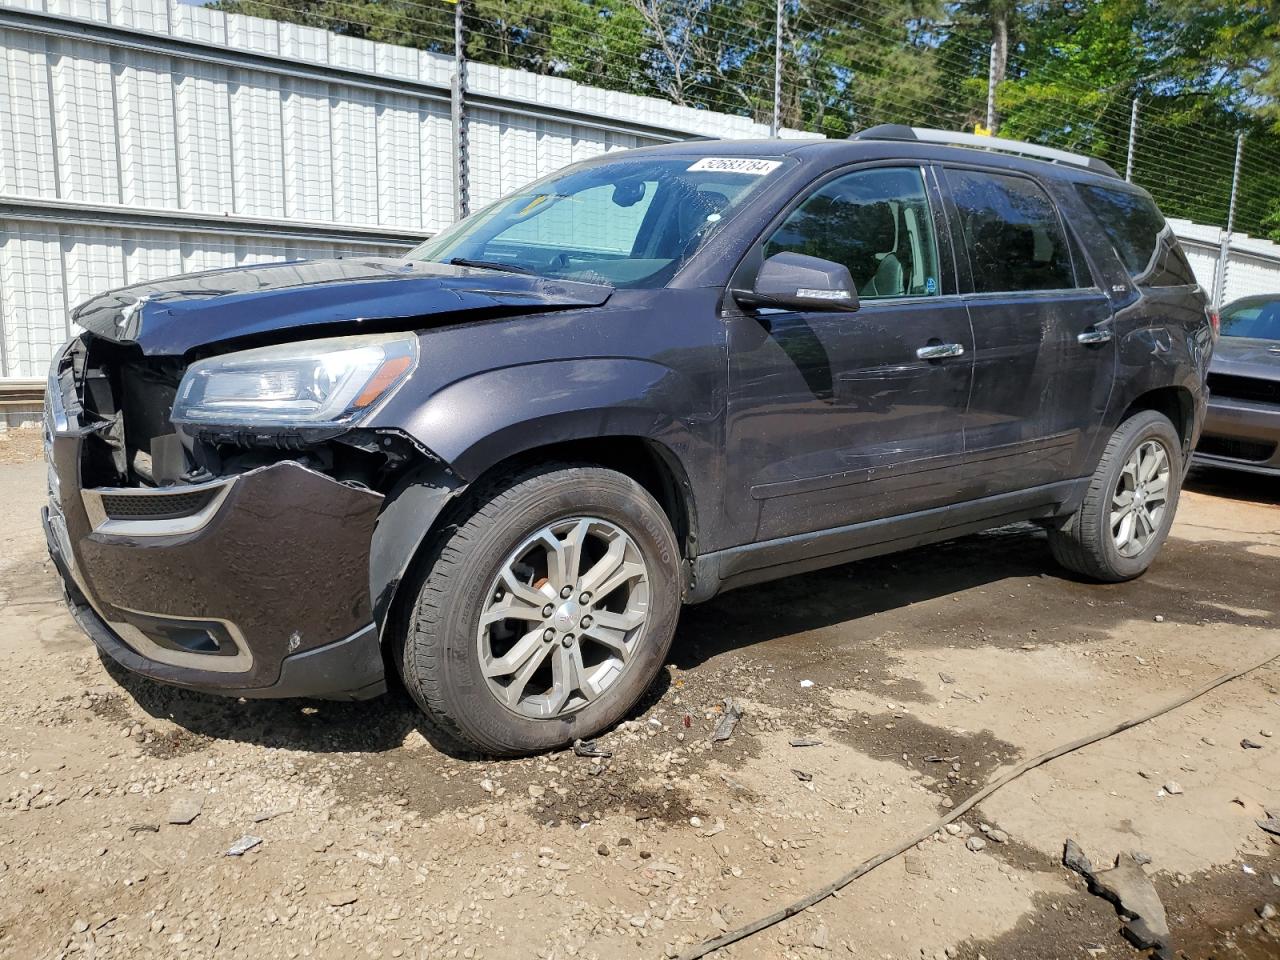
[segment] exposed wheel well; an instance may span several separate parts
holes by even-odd
[[[1184,387],[1170,386],[1149,391],[1136,398],[1125,411],[1120,420],[1122,423],[1137,413],[1146,410],[1156,411],[1164,415],[1171,421],[1183,444],[1185,454],[1190,452],[1186,449],[1190,440],[1194,410],[1194,402],[1191,392]]]
[[[691,560],[697,553],[697,523],[688,480],[677,458],[661,444],[636,436],[605,436],[555,443],[524,451],[490,467],[474,482],[479,482],[485,476],[530,463],[557,461],[588,463],[616,471],[633,479],[648,491],[660,505],[671,524],[684,557]]]

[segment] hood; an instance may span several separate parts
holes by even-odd
[[[1280,380],[1280,341],[1228,336],[1221,336],[1215,347],[1210,369],[1215,373]]]
[[[276,341],[376,331],[400,320],[403,327],[428,326],[463,322],[493,315],[507,315],[594,306],[605,303],[614,290],[606,286],[434,263],[377,258],[290,262],[193,274],[117,289],[90,299],[75,310],[71,319],[94,335],[118,342],[136,342],[146,355],[179,356],[196,347],[249,338]]]

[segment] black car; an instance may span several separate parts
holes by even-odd
[[[104,293],[74,312],[81,332],[54,360],[48,389],[49,545],[79,623],[110,658],[155,680],[243,697],[373,697],[393,670],[440,731],[493,755],[550,749],[599,732],[630,710],[666,659],[680,608],[730,589],[1022,520],[1042,522],[1060,563],[1102,582],[1138,577],[1151,563],[1171,526],[1186,465],[1200,432],[1213,336],[1205,298],[1151,198],[1098,161],[1026,144],[893,126],[874,128],[845,141],[692,142],[612,154],[567,168],[468,218],[401,258],[292,263],[193,275]]]
[[[1193,460],[1200,464],[1280,477],[1280,294],[1241,298],[1222,308],[1220,315],[1221,335],[1208,375],[1210,398],[1204,428]]]

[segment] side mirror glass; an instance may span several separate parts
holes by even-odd
[[[770,257],[761,265],[751,290],[732,290],[733,297],[742,306],[756,308],[762,307],[806,311],[856,311],[860,303],[848,267],[828,260],[792,252],[781,252]]]

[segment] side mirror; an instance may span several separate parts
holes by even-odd
[[[757,308],[762,307],[806,311],[856,311],[860,304],[848,267],[828,260],[792,252],[781,252],[766,259],[759,269],[752,290],[732,290],[732,296],[742,306]]]

